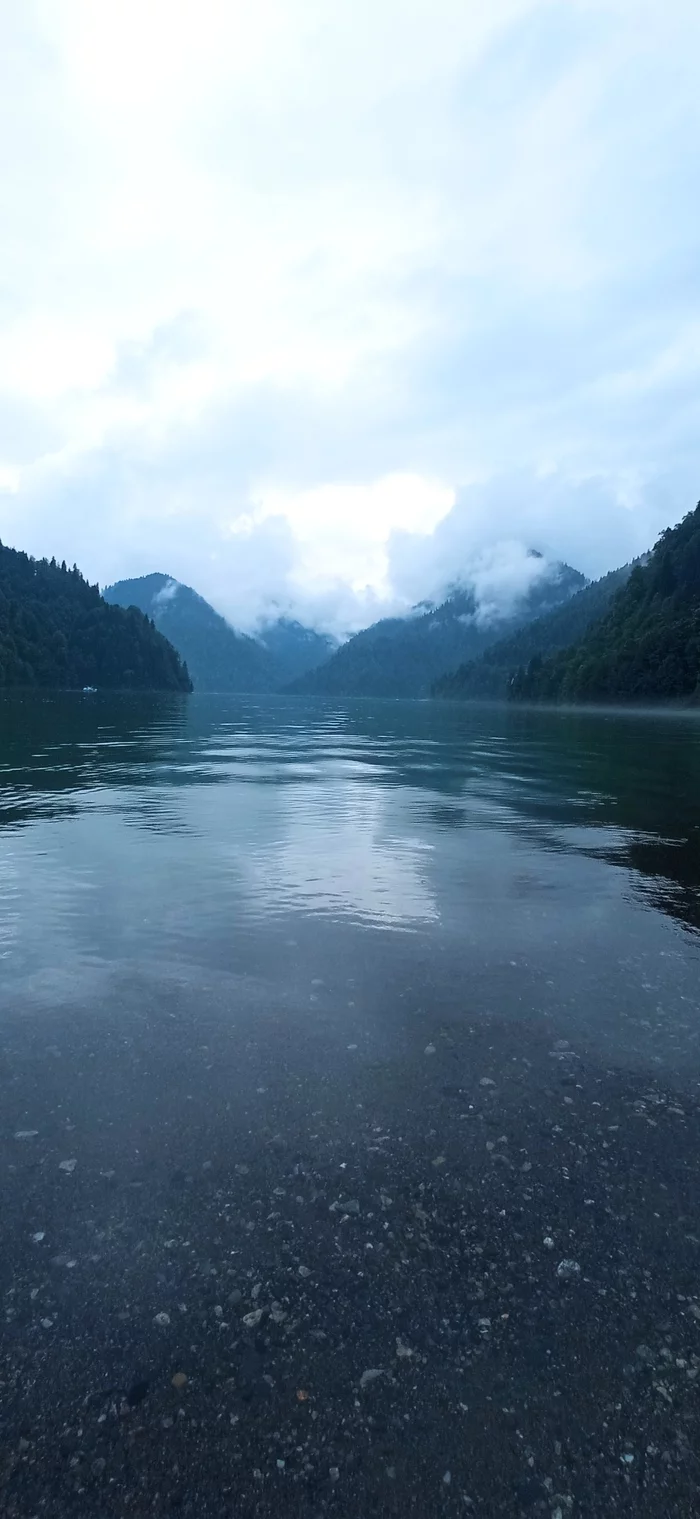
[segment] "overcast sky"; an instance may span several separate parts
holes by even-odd
[[[700,123],[699,0],[222,0],[0,0],[0,535],[6,543],[73,561],[101,583],[158,569],[191,583],[243,627],[271,600],[341,630],[436,591],[447,580],[500,557],[512,568],[529,545],[596,575],[640,551],[700,496]]]

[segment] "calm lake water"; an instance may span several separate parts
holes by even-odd
[[[2,1283],[7,1322],[2,1357],[6,1513],[195,1514],[693,1514],[700,1511],[696,1401],[700,1367],[700,1219],[696,1208],[700,1071],[700,721],[692,715],[545,711],[416,703],[11,694],[0,700],[0,895]]]

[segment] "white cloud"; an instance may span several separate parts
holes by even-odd
[[[400,527],[420,540],[430,536],[441,519],[453,508],[454,491],[442,484],[418,477],[398,475],[363,484],[328,484],[295,495],[275,490],[263,494],[254,514],[243,516],[248,536],[257,523],[269,517],[283,518],[291,525],[298,551],[289,589],[295,602],[302,604],[310,586],[317,597],[333,597],[339,578],[358,598],[358,613],[342,631],[363,625],[366,597],[373,609],[376,603],[393,603],[396,596],[390,573],[388,547],[392,532]]]
[[[500,543],[497,573],[516,575],[531,542],[595,574],[637,551],[697,495],[700,358],[696,213],[699,106],[695,76],[700,16],[695,0],[514,0],[364,0],[336,8],[320,0],[62,0],[0,1],[0,139],[5,145],[0,263],[0,536],[21,546],[78,561],[101,582],[158,568],[188,580],[244,626],[268,599],[344,628],[431,592],[431,579]]]
[[[525,471],[501,475],[462,490],[452,510],[440,522],[427,541],[402,531],[393,533],[388,546],[389,580],[396,594],[409,604],[423,594],[434,597],[450,580],[467,577],[487,610],[489,605],[511,602],[530,587],[545,566],[561,558],[591,577],[601,572],[601,542],[611,568],[646,550],[657,531],[658,504],[635,498],[632,488],[615,490],[604,476],[577,480],[554,471],[534,473]],[[542,562],[527,556],[533,552],[542,555]]]

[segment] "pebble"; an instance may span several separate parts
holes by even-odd
[[[36,1231],[32,1236],[32,1240],[34,1243],[38,1243],[42,1242],[45,1238],[45,1231]]]
[[[360,1379],[360,1388],[363,1388],[385,1374],[382,1368],[369,1368],[364,1371]]]
[[[70,1160],[65,1160],[59,1163],[59,1169],[71,1175],[77,1164],[76,1159],[68,1159]]]
[[[400,1337],[396,1337],[396,1353],[398,1358],[412,1358],[415,1353],[412,1348],[403,1341]]]
[[[166,1327],[170,1325],[170,1316],[166,1311],[161,1311],[154,1316],[154,1323],[161,1327]]]
[[[572,1259],[564,1259],[558,1263],[556,1274],[560,1280],[572,1280],[581,1274],[581,1267],[579,1263]]]
[[[35,1130],[22,1130],[15,1132],[14,1138],[17,1140],[27,1140],[38,1136],[39,1131]]]
[[[310,1268],[304,1265],[299,1265],[298,1270],[298,1275],[303,1278],[308,1278],[311,1274]]]
[[[244,1315],[242,1322],[248,1328],[254,1328],[258,1326],[262,1319],[263,1315],[263,1309],[257,1309]]]
[[[490,1078],[485,1076],[480,1079],[480,1086],[485,1088],[490,1087],[495,1087],[496,1084],[494,1080]]]
[[[436,1051],[436,1047],[432,1044],[428,1044],[426,1047],[424,1052],[426,1056],[430,1056],[435,1055]]]
[[[176,1372],[172,1378],[172,1386],[179,1390],[183,1388],[187,1383],[187,1375],[183,1372]]]

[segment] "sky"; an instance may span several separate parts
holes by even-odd
[[[532,571],[531,547],[595,576],[641,552],[700,497],[700,91],[700,6],[692,0],[355,0],[0,0],[0,538],[13,546],[78,563],[92,581],[163,571],[194,586],[238,626],[249,627],[273,605],[340,634],[429,597],[460,576],[511,596]]]

